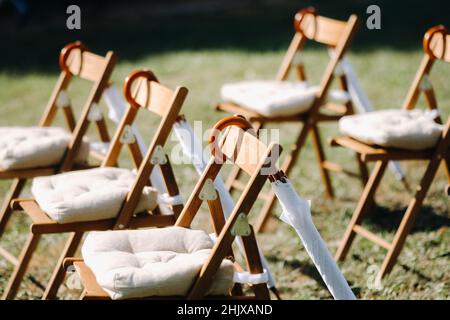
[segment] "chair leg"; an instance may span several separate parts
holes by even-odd
[[[381,279],[392,270],[402,249],[408,235],[420,210],[421,206],[440,164],[440,159],[434,157],[430,162],[413,198],[411,200],[394,237],[391,247],[386,256],[379,271],[378,278]]]
[[[30,235],[19,257],[19,264],[16,266],[4,292],[2,298],[4,300],[12,299],[15,297],[21,282],[26,271],[28,267],[33,254],[37,246],[41,236],[40,234],[30,234]]]
[[[310,127],[305,124],[300,132],[296,142],[291,146],[291,152],[284,161],[281,169],[288,175],[292,169],[296,162],[299,156],[301,150],[306,140]],[[264,204],[259,217],[256,223],[254,228],[256,233],[264,232],[265,229],[270,218],[270,213],[272,212],[275,202],[276,197],[274,193],[270,191],[267,199]]]
[[[254,232],[250,225],[251,231],[251,235],[242,237],[242,240],[245,252],[246,260],[248,268],[250,272],[255,274],[262,273],[263,269],[260,255]],[[256,299],[266,300],[270,300],[270,293],[268,288],[267,283],[261,283],[252,285],[252,290],[254,291]]]
[[[369,178],[369,172],[367,166],[367,164],[363,161],[361,159],[359,154],[357,153],[355,153],[359,168],[360,173],[360,177],[363,188],[367,183]]]
[[[450,184],[450,158],[450,154],[449,157],[445,158],[444,165],[445,163],[446,172],[449,184]]]
[[[68,257],[74,256],[78,248],[83,236],[83,232],[77,232],[71,234],[61,255],[54,270],[48,285],[47,286],[42,298],[44,300],[51,299],[55,299],[57,296],[58,290],[63,282],[65,277],[65,270],[63,266],[64,260]]]
[[[353,230],[355,225],[359,224],[362,220],[366,212],[373,202],[373,198],[377,188],[381,180],[387,165],[388,161],[377,161],[374,169],[364,189],[356,209],[346,230],[335,256],[336,260],[344,260],[347,253],[351,245],[354,238],[355,234]]]
[[[312,129],[312,143],[317,157],[319,162],[319,167],[323,183],[325,188],[325,192],[328,198],[334,198],[334,192],[330,177],[329,172],[323,165],[325,161],[325,155],[321,141],[320,134],[316,124]]]
[[[83,290],[79,298],[79,300],[90,300],[87,298],[87,294],[86,290]]]
[[[10,205],[12,200],[19,197],[21,192],[25,185],[27,179],[22,179],[16,178],[11,185],[9,190],[5,198],[4,198],[2,206],[0,210],[0,238],[4,231],[13,211]]]

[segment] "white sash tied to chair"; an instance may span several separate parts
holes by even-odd
[[[301,240],[306,250],[319,272],[327,287],[335,299],[342,300],[352,300],[356,299],[347,282],[330,253],[325,243],[316,228],[311,218],[310,203],[299,196],[294,189],[289,181],[286,178],[285,182],[279,181],[272,182],[272,189],[276,195],[280,203],[283,210],[281,218],[284,222],[290,225],[295,229]]]
[[[253,274],[248,272],[234,272],[233,279],[234,283],[247,284],[256,284],[267,283],[269,278],[268,273],[266,269],[264,269],[262,273],[257,274]]]
[[[158,194],[158,203],[163,204],[170,206],[181,205],[184,203],[181,194],[176,195],[174,196],[170,196],[168,193]]]
[[[59,108],[62,108],[70,106],[70,99],[66,91],[65,90],[61,90],[58,94],[58,95],[55,102],[55,106]]]

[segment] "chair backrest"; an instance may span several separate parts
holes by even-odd
[[[450,63],[450,35],[446,27],[440,25],[431,28],[425,33],[423,41],[424,52],[434,59],[438,59]]]
[[[46,111],[41,121],[41,126],[48,126],[52,123],[58,107],[63,108],[68,125],[70,130],[73,130],[75,126],[75,121],[72,114],[68,114],[71,110],[70,101],[62,101],[61,96],[65,98],[67,94],[66,89],[69,87],[72,77],[77,77],[92,82],[94,87],[96,82],[101,82],[103,77],[106,77],[106,83],[109,79],[109,75],[105,76],[105,70],[111,73],[116,61],[114,53],[110,51],[103,57],[89,51],[85,45],[78,41],[76,42],[67,44],[61,51],[59,57],[59,64],[61,72],[48,103]],[[69,104],[66,105],[57,105],[65,102]]]
[[[428,109],[438,109],[438,105],[432,84],[430,83],[429,75],[436,60],[440,60],[445,62],[450,63],[450,35],[447,29],[443,25],[438,25],[427,30],[423,38],[423,46],[424,54],[418,70],[409,90],[403,105],[403,109],[413,109],[416,105],[421,91],[424,93]],[[443,121],[438,116],[435,120],[440,123]]]
[[[127,226],[142,193],[143,188],[148,185],[151,172],[156,165],[167,168],[171,171],[169,159],[163,151],[163,147],[169,136],[173,125],[176,121],[188,91],[185,87],[178,87],[172,90],[160,84],[154,74],[147,70],[138,70],[131,73],[126,79],[124,85],[124,95],[128,103],[128,107],[116,131],[106,157],[101,166],[115,166],[124,142],[128,145],[133,161],[138,171],[134,184],[128,195],[117,220],[116,227],[121,229]],[[142,155],[131,128],[140,109],[151,112],[161,118],[158,126],[150,143],[146,154]],[[172,175],[165,175],[166,170],[161,170],[171,197],[178,194],[178,189]],[[177,194],[172,194],[171,190]]]
[[[177,225],[189,227],[202,202],[200,195],[205,184],[207,184],[207,180],[215,180],[223,165],[227,162],[239,167],[250,176],[249,182],[241,195],[231,216],[235,213],[240,202],[245,202],[249,204],[246,211],[248,211],[256,198],[265,181],[269,176],[277,174],[278,170],[276,164],[282,149],[279,144],[272,143],[268,146],[259,140],[251,124],[243,116],[231,116],[223,119],[216,123],[213,129],[209,140],[212,156],[198,182],[177,222]],[[221,140],[218,139],[219,133],[226,129]]]
[[[295,14],[294,21],[294,25],[295,33],[290,45],[281,65],[277,75],[277,80],[285,80],[294,64],[300,65],[303,69],[303,65],[300,61],[296,61],[295,57],[305,44],[307,40],[313,41],[327,46],[336,50],[335,55],[342,56],[347,48],[356,29],[356,25],[357,19],[356,15],[351,15],[347,21],[341,21],[318,15],[316,9],[309,7],[300,10]]]
[[[215,273],[218,269],[223,259],[232,255],[231,245],[237,235],[233,230],[238,220],[245,220],[268,178],[280,174],[275,165],[281,151],[281,146],[273,142],[268,146],[261,142],[256,135],[250,123],[241,116],[232,116],[219,121],[214,127],[210,139],[211,150],[213,155],[195,187],[176,223],[177,226],[189,228],[203,201],[207,201],[211,216],[212,224],[218,237],[208,261],[204,264],[188,296],[190,298],[200,298],[205,294]],[[225,220],[218,192],[214,188],[213,183],[226,160],[244,170],[250,177],[246,186],[229,217]],[[259,273],[263,272],[256,243],[254,237],[253,229],[249,226],[249,233],[243,236],[247,263],[251,273]],[[218,138],[220,132],[226,129],[220,142]]]
[[[69,171],[72,167],[83,138],[87,130],[89,122],[89,115],[92,108],[97,106],[103,92],[108,87],[108,82],[116,62],[116,56],[111,50],[103,57],[90,52],[80,41],[66,45],[62,50],[59,57],[59,63],[61,72],[56,84],[51,95],[44,114],[40,122],[40,126],[51,126],[58,109],[62,109],[69,128],[72,132],[72,137],[60,167],[60,171]],[[78,77],[92,83],[90,92],[83,106],[79,119],[76,122],[66,90],[71,82],[72,77]],[[104,120],[103,118],[95,120],[101,139],[105,142],[109,141],[109,137]]]
[[[332,47],[336,47],[339,42],[345,34],[345,30],[347,23],[346,21],[341,21],[318,15],[315,8],[309,7],[310,8],[305,8],[296,13],[294,20],[294,27],[296,31],[308,39]]]

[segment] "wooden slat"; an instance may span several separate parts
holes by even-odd
[[[91,157],[91,158],[101,162],[102,161],[106,158],[106,155],[101,153],[94,150],[90,150],[89,153],[89,157]]]
[[[19,262],[17,257],[16,257],[8,251],[2,247],[0,245],[0,255],[2,256],[11,263],[15,266],[17,266]]]
[[[32,231],[38,233],[53,233],[76,232],[99,231],[104,231],[113,229],[117,219],[104,219],[106,220],[89,221],[77,222],[60,224],[52,221],[52,224],[36,224],[32,225]],[[145,215],[132,218],[129,224],[129,229],[135,229],[149,227],[161,227],[173,225],[176,219],[173,215],[155,215],[145,214]]]
[[[388,250],[390,249],[392,245],[388,242],[371,232],[359,225],[355,225],[354,227],[353,225],[353,231],[367,239],[371,241]]]
[[[349,171],[339,164],[325,160],[321,164],[322,167],[327,170],[336,172],[341,173],[347,174],[348,176],[356,178],[360,178],[360,175],[354,172]]]
[[[326,110],[332,111],[333,112],[338,113],[341,115],[345,115],[348,111],[347,107],[345,105],[328,102],[322,107]]]
[[[234,114],[239,114],[245,116],[249,121],[254,122],[260,122],[264,123],[275,122],[305,122],[308,118],[308,113],[304,113],[286,116],[281,116],[267,117],[232,103],[221,103],[216,106],[217,110],[228,112]],[[316,117],[316,122],[334,122],[339,120],[344,114],[333,115],[320,113]]]
[[[55,222],[49,218],[46,214],[39,206],[36,202],[35,200],[31,199],[32,200],[28,200],[20,201],[19,203],[20,207],[27,213],[32,220],[33,221],[33,225],[35,224],[44,225],[48,225],[55,224]]]
[[[95,231],[103,231],[112,229],[117,219],[108,219],[93,221],[88,221],[68,223],[61,224],[53,221],[39,206],[34,199],[21,201],[19,203],[20,207],[29,215],[33,222],[31,229],[33,233],[57,233],[72,232]],[[153,215],[144,213],[132,218],[129,227],[133,229],[147,227],[160,227],[173,225],[176,219],[173,215]]]
[[[54,167],[50,167],[48,168],[41,168],[29,169],[7,170],[0,170],[0,179],[4,179],[25,178],[32,178],[42,176],[47,176],[52,175],[56,173],[56,169]]]
[[[445,42],[443,36],[442,38],[442,34],[436,33],[432,38],[430,42],[430,48],[433,52],[435,56],[447,62],[450,62],[450,35],[446,35],[445,38]],[[444,56],[443,54],[444,51]]]
[[[83,262],[83,258],[77,257],[71,257],[64,259],[63,264],[64,271],[65,270],[66,270],[70,267],[74,265],[75,262]]]
[[[166,115],[169,110],[171,105],[171,101],[173,100],[175,93],[174,91],[156,82],[152,81],[150,82],[145,79],[143,79],[139,85],[140,90],[138,90],[135,99],[140,105],[157,114],[162,117]]]
[[[332,46],[336,46],[343,35],[344,35],[347,22],[336,20],[321,16],[306,15],[303,20],[301,25],[303,31],[307,38],[326,45]]]
[[[21,208],[20,202],[30,201],[34,201],[34,199],[32,198],[15,198],[10,202],[10,206],[12,210],[22,210],[22,206]]]
[[[396,149],[394,148],[384,148],[375,146],[371,146],[356,140],[349,137],[336,137],[331,140],[331,145],[335,146],[337,145],[349,148],[360,154],[363,161],[393,160],[415,160],[430,159],[432,155],[432,150],[421,150],[417,151]]]
[[[358,141],[349,137],[335,137],[330,142],[332,146],[341,146],[349,148],[360,154],[372,154],[379,153],[384,154],[385,152],[384,151],[380,149],[378,150],[373,147]]]
[[[85,290],[85,299],[105,299],[109,300],[110,298],[108,294],[102,289],[96,280],[95,276],[91,270],[84,262],[80,261],[74,261],[73,265],[80,278]]]
[[[260,118],[263,116],[253,111],[251,111],[235,104],[231,103],[221,103],[216,106],[217,111],[218,110],[223,111],[235,114],[240,114],[246,117],[247,119]]]
[[[260,161],[264,156],[267,150],[267,146],[263,143],[254,135],[239,128],[234,126],[235,127],[230,127],[224,143],[220,150],[226,155],[228,159],[232,159],[233,163],[251,175],[252,175],[258,167]],[[272,174],[277,173],[277,168],[275,167],[275,163],[271,163],[272,168],[266,168],[271,170]]]
[[[73,265],[76,271],[79,275],[85,291],[84,298],[86,300],[110,300],[109,296],[98,283],[95,276],[89,267],[82,261],[78,260],[74,260]],[[248,300],[253,300],[256,298],[253,296],[219,296],[209,296],[205,299],[209,299],[213,300],[215,299]],[[175,296],[168,296],[160,297],[154,296],[156,297],[145,297],[140,300],[161,300],[159,299],[168,300],[174,300],[185,299],[185,297]]]
[[[94,82],[98,80],[103,76],[103,72],[105,65],[107,61],[104,57],[97,55],[88,51],[84,51],[80,56],[80,50],[73,50],[69,55],[67,62],[70,71],[81,78],[87,80]]]

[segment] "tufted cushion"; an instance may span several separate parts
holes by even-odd
[[[40,177],[33,179],[31,189],[32,193],[40,207],[54,220],[60,223],[65,223],[79,221],[91,221],[116,217],[119,212],[127,194],[130,190],[135,180],[135,176],[131,171],[127,169],[108,167],[101,167],[92,169],[76,171],[44,177]],[[157,206],[157,191],[153,188],[149,187],[145,187],[141,198],[135,212],[142,212],[146,209],[151,210]]]
[[[267,117],[293,115],[305,112],[312,106],[315,96],[319,89],[319,86],[308,87],[307,82],[279,81],[260,80],[262,81],[247,81],[222,85],[221,91],[222,99],[227,102],[231,102],[256,112]],[[350,99],[349,95],[345,92],[340,90],[329,90],[329,100],[341,104],[347,103]]]
[[[210,255],[213,243],[208,234],[203,231],[177,227],[168,227],[155,229],[96,232],[89,233],[82,247],[82,254],[86,264],[93,272],[99,285],[114,299],[159,296],[181,296],[186,295],[201,268]],[[233,285],[233,262],[224,259],[215,277],[208,294],[213,295],[228,295]]]
[[[386,147],[391,147],[414,150],[419,150],[433,147],[437,142],[442,132],[443,126],[436,123],[433,119],[433,115],[430,111],[418,110],[393,110],[374,111],[365,114],[346,116],[340,119],[339,124],[339,128],[341,133],[368,144],[374,144]]]
[[[61,161],[71,137],[71,134],[62,128],[52,127],[0,127],[0,170],[24,169],[50,166],[57,164]],[[88,155],[89,149],[88,143],[84,141],[76,159],[79,163],[85,161]]]

